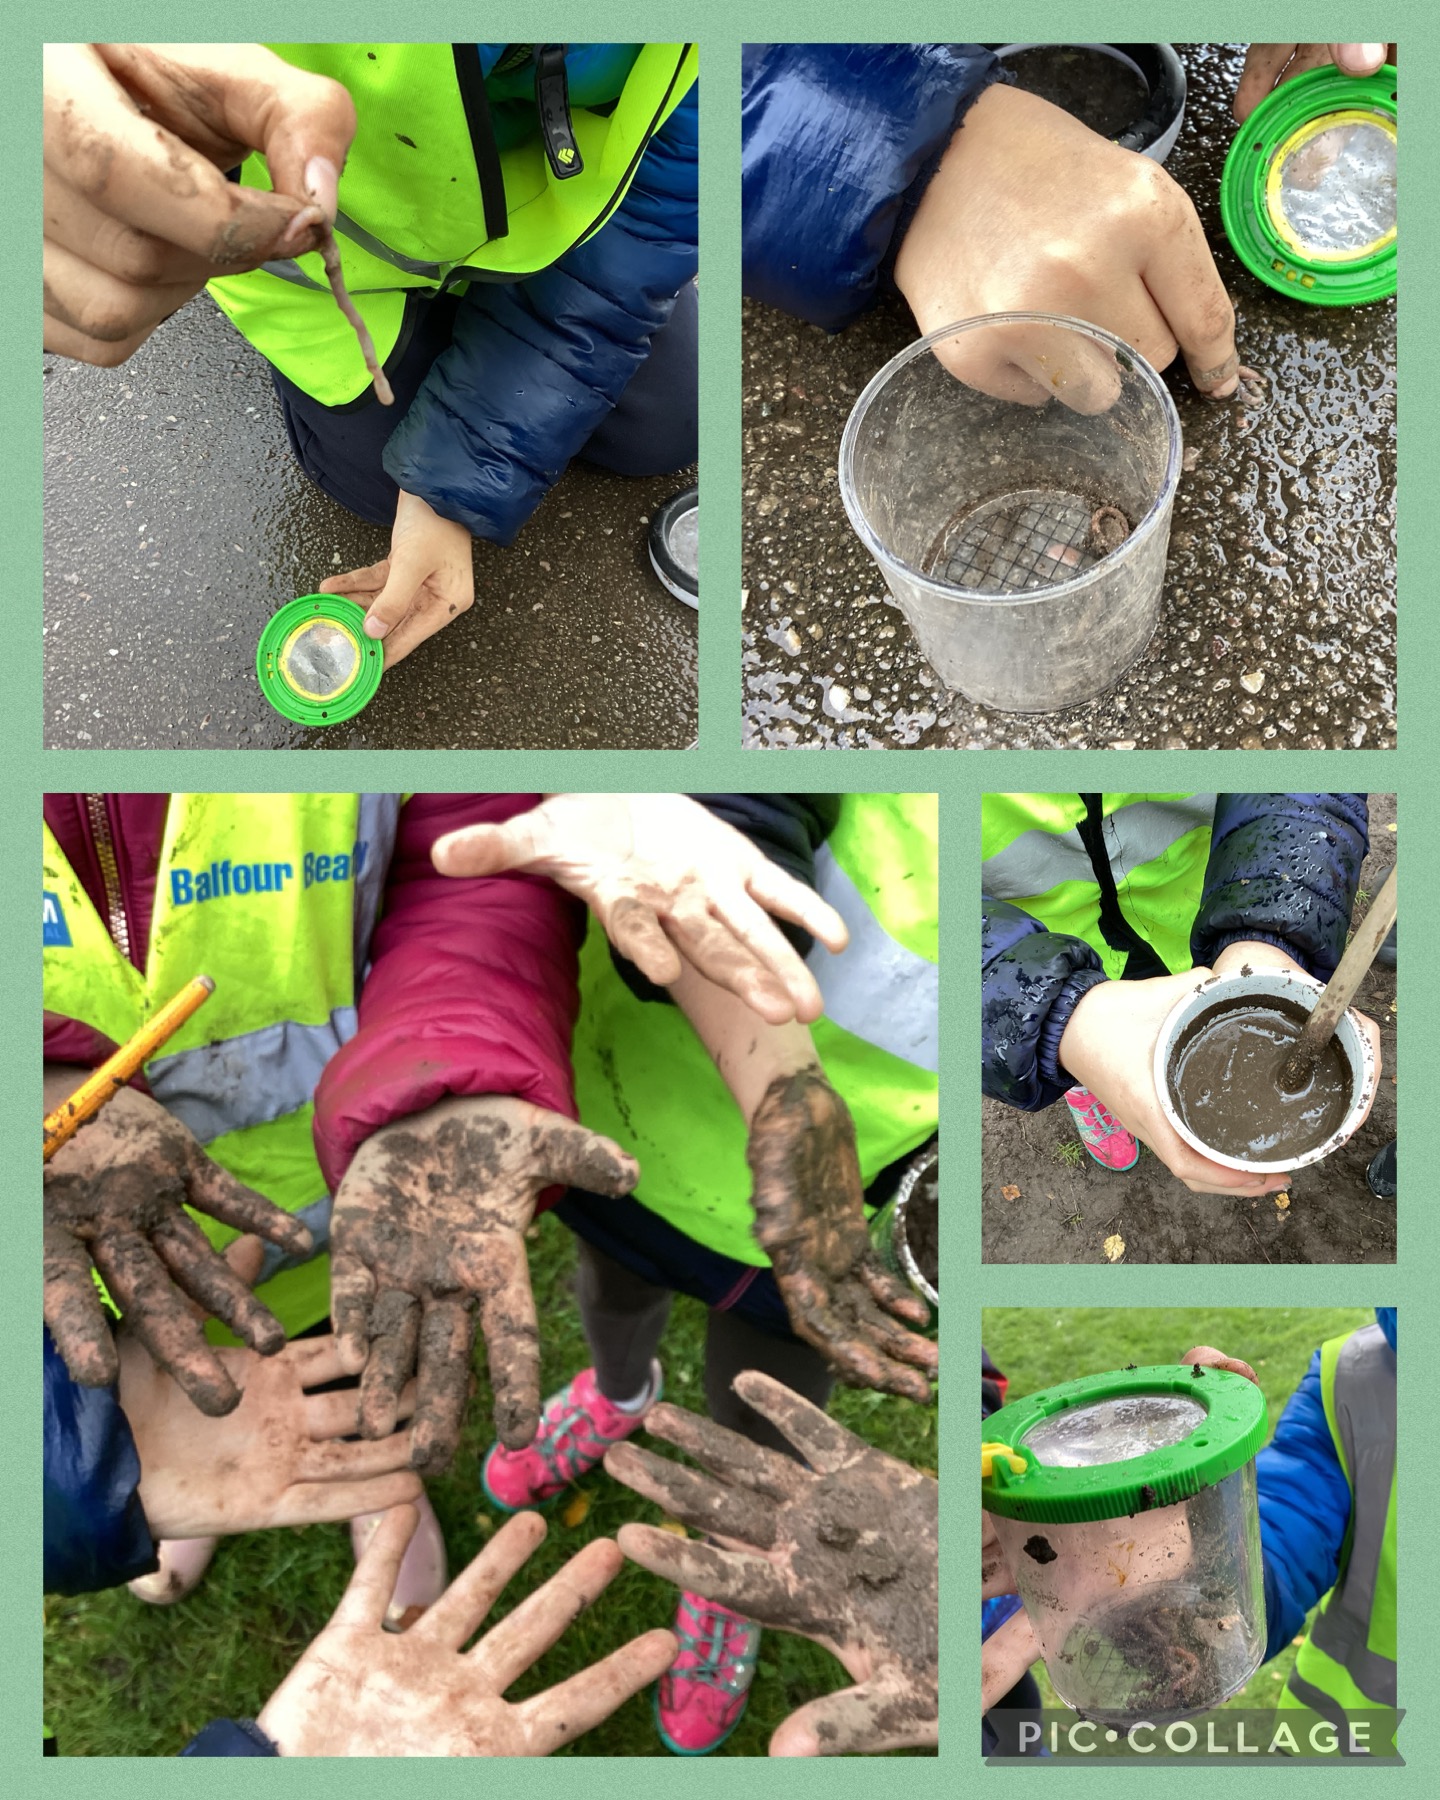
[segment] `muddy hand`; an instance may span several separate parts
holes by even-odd
[[[398,1507],[387,1514],[372,1537],[334,1615],[260,1713],[257,1723],[284,1756],[546,1756],[591,1728],[668,1669],[678,1646],[670,1632],[650,1631],[560,1684],[521,1701],[508,1702],[504,1692],[551,1647],[619,1572],[624,1562],[613,1540],[592,1541],[467,1651],[466,1645],[547,1533],[539,1515],[525,1511],[510,1519],[419,1621],[399,1636],[383,1628],[401,1562],[417,1521],[413,1507]]]
[[[849,933],[839,914],[810,889],[784,872],[738,832],[687,796],[675,794],[559,794],[502,824],[475,826],[439,839],[432,853],[437,870],[451,876],[481,876],[516,871],[548,876],[591,908],[615,948],[655,984],[668,987],[679,979],[684,963],[741,998],[768,1023],[817,1020],[824,1006],[815,980],[770,916],[797,924],[835,953],[845,948]]]
[[[271,1356],[284,1344],[283,1328],[218,1254],[184,1210],[186,1204],[241,1232],[253,1232],[292,1254],[307,1254],[312,1242],[306,1229],[209,1160],[189,1130],[151,1098],[126,1088],[46,1165],[44,1183],[44,1317],[73,1377],[85,1386],[109,1385],[118,1375],[117,1354],[90,1268],[97,1269],[128,1328],[205,1414],[224,1415],[238,1405],[240,1394],[224,1364],[208,1343],[186,1296],[225,1324],[256,1351]]]
[[[471,1357],[476,1321],[486,1343],[497,1431],[506,1448],[525,1448],[539,1426],[539,1341],[524,1241],[540,1192],[558,1183],[614,1196],[628,1192],[638,1178],[637,1165],[614,1145],[555,1113],[514,1098],[448,1098],[415,1117],[380,1130],[360,1148],[339,1186],[332,1221],[332,1314],[349,1369],[363,1372],[361,1424],[366,1437],[383,1437],[392,1430],[403,1383],[419,1369],[412,1458],[415,1467],[430,1474],[445,1469],[454,1453],[471,1384]]]
[[[938,1364],[938,1346],[907,1327],[927,1324],[930,1310],[903,1280],[882,1268],[869,1243],[853,1121],[843,1100],[817,1069],[782,1076],[772,1082],[753,1118],[746,1154],[753,1182],[754,1235],[770,1259],[795,1332],[821,1352],[847,1383],[928,1403]]]
[[[326,211],[333,217],[336,178],[355,131],[350,95],[334,81],[293,68],[259,45],[47,45],[44,54],[44,345],[47,350],[103,366],[119,365],[170,315],[210,280],[318,248]],[[275,191],[240,186],[224,177],[252,150],[263,151]]]
[[[734,1608],[749,1620],[814,1639],[837,1655],[856,1685],[799,1708],[774,1734],[771,1755],[866,1753],[935,1743],[938,1729],[938,1482],[868,1445],[772,1378],[747,1370],[734,1383],[742,1400],[772,1422],[805,1460],[803,1465],[687,1411],[662,1403],[647,1414],[646,1429],[690,1455],[706,1473],[660,1458],[627,1442],[610,1448],[604,1463],[613,1476],[691,1527],[728,1544],[723,1549],[647,1525],[626,1525],[618,1535],[624,1553],[656,1575]]]

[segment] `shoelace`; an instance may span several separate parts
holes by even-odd
[[[1080,1115],[1081,1124],[1104,1135],[1119,1129],[1118,1122],[1108,1112],[1098,1098],[1094,1098],[1090,1104]]]
[[[688,1609],[693,1617],[705,1622],[697,1632],[684,1625],[678,1616],[673,1629],[681,1644],[681,1654],[688,1650],[701,1659],[696,1666],[672,1671],[670,1679],[694,1680],[734,1696],[746,1691],[755,1666],[754,1628],[739,1620],[708,1609],[697,1609],[692,1606]],[[732,1632],[742,1641],[733,1651],[729,1639]]]
[[[570,1403],[568,1387],[557,1399],[553,1412],[548,1409],[542,1417],[542,1430],[537,1435],[534,1445],[551,1476],[563,1485],[574,1478],[579,1458],[598,1443],[609,1443],[594,1428],[584,1408]],[[563,1440],[569,1435],[573,1440],[568,1450],[562,1449]]]

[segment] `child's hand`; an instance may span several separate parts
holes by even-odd
[[[119,365],[212,277],[230,275],[317,248],[324,212],[334,215],[334,171],[343,164],[355,130],[354,104],[340,83],[292,67],[258,44],[110,44],[48,44],[44,51],[44,345],[47,350],[106,368]],[[245,187],[225,178],[253,148],[264,151],[275,192]]]
[[[1241,123],[1274,88],[1302,73],[1330,64],[1344,74],[1358,77],[1374,73],[1386,62],[1388,46],[1384,44],[1292,44],[1250,44],[1233,104],[1234,117]]]
[[[1229,1168],[1194,1151],[1168,1123],[1154,1086],[1153,1057],[1161,1025],[1179,1000],[1213,972],[1200,966],[1185,973],[1136,981],[1106,981],[1082,996],[1062,1034],[1057,1060],[1073,1080],[1084,1085],[1192,1191],[1254,1196],[1277,1192],[1290,1185],[1286,1174],[1259,1175]]]
[[[744,1402],[772,1424],[804,1461],[794,1460],[684,1410],[661,1402],[645,1418],[649,1434],[674,1445],[702,1466],[698,1471],[623,1442],[606,1453],[606,1471],[709,1540],[690,1540],[652,1525],[628,1524],[617,1535],[624,1554],[656,1575],[725,1605],[761,1625],[810,1637],[838,1657],[855,1684],[810,1701],[779,1724],[770,1743],[771,1756],[877,1754],[893,1748],[934,1745],[938,1739],[938,1480],[868,1445],[777,1380],[752,1370],[737,1374],[733,1388]]]
[[[467,528],[434,512],[423,499],[401,490],[389,557],[371,566],[328,578],[320,586],[320,592],[340,594],[366,609],[366,635],[384,639],[385,666],[391,667],[474,603],[472,540]]]
[[[769,1256],[795,1332],[822,1353],[845,1382],[927,1403],[938,1366],[938,1347],[912,1329],[928,1321],[927,1304],[880,1264],[869,1243],[853,1122],[845,1103],[818,1068],[777,1077],[754,1114],[746,1153],[753,1180],[754,1236]]]
[[[473,826],[436,840],[431,857],[440,874],[465,878],[515,872],[549,877],[589,906],[617,950],[658,986],[674,987],[689,970],[739,997],[768,1024],[818,1019],[824,1007],[818,984],[772,920],[794,921],[836,954],[846,947],[849,932],[841,916],[814,892],[784,871],[738,831],[684,794],[563,794],[550,794],[540,805],[501,824]],[[737,1030],[754,1022],[741,1018]]]
[[[894,276],[923,332],[997,311],[1034,311],[1080,318],[1110,331],[1162,370],[1181,352],[1197,389],[1216,399],[1235,392],[1240,378],[1232,308],[1192,202],[1157,163],[1110,143],[1056,106],[1016,89],[994,85],[973,104],[946,151],[900,247]],[[958,379],[997,397],[1039,406],[1054,396],[1081,413],[1102,411],[1114,402],[1117,378],[1112,358],[1077,350],[1073,335],[1017,327],[969,334],[970,343],[950,345],[941,358]]]

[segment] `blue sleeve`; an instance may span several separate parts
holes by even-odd
[[[1012,904],[982,896],[982,1093],[1020,1110],[1037,1111],[1057,1101],[1072,1083],[1058,1063],[1058,1045],[1076,1005],[1086,992],[1106,979],[1099,956],[1084,940],[1047,932],[1039,921]]]
[[[43,1483],[44,1590],[48,1593],[76,1595],[122,1584],[159,1567],[154,1544],[139,1499],[140,1464],[134,1440],[114,1388],[90,1388],[74,1383],[47,1329],[44,1333],[43,1396],[44,1449]]]
[[[919,196],[972,101],[995,81],[1006,79],[996,58],[978,44],[766,44],[744,46],[742,66],[742,274],[745,293],[829,330],[840,330],[876,299],[881,273]]]
[[[1219,794],[1202,899],[1191,937],[1194,962],[1208,967],[1228,944],[1239,941],[1265,941],[1281,948],[1317,979],[1328,980],[1343,953],[1362,864],[1368,849],[1368,806],[1365,794]]]
[[[1302,1628],[1308,1612],[1334,1584],[1350,1517],[1350,1491],[1324,1414],[1320,1375],[1320,1353],[1316,1350],[1304,1378],[1286,1406],[1270,1444],[1258,1456],[1256,1466],[1268,1631],[1267,1660],[1280,1653]]]
[[[278,1748],[253,1721],[221,1719],[212,1722],[202,1729],[180,1754],[184,1756],[279,1756]]]
[[[698,259],[698,84],[654,137],[620,206],[605,226],[550,267],[518,283],[471,285],[458,310],[451,345],[436,361],[407,413],[387,442],[383,464],[396,483],[479,537],[509,545],[573,457],[607,416],[648,354],[652,337],[670,317],[676,295],[696,274]]]

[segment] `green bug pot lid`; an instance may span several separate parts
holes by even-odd
[[[282,716],[303,725],[321,727],[352,719],[373,699],[382,678],[384,656],[381,640],[366,637],[363,628],[365,613],[359,605],[338,595],[306,595],[286,604],[268,621],[257,646],[257,672],[263,695]]]
[[[1231,243],[1249,270],[1269,286],[1303,301],[1324,305],[1360,304],[1393,295],[1397,278],[1397,122],[1395,69],[1388,64],[1373,76],[1354,79],[1331,67],[1310,71],[1270,93],[1240,128],[1224,165],[1220,196],[1223,223]]]
[[[1091,1521],[1125,1516],[1180,1501],[1217,1484],[1246,1465],[1264,1444],[1268,1420],[1264,1396],[1254,1383],[1235,1373],[1198,1365],[1162,1365],[1124,1370],[1072,1381],[1010,1403],[984,1422],[985,1438],[1007,1446],[1025,1466],[1017,1471],[1006,1456],[994,1456],[989,1476],[982,1476],[982,1507],[1003,1517],[1045,1523]]]

